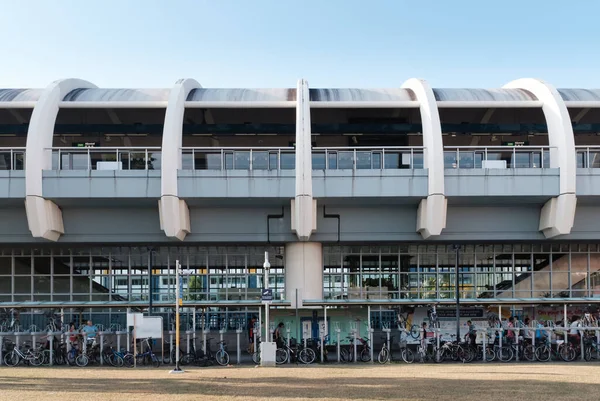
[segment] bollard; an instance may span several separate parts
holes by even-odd
[[[104,332],[99,332],[100,342],[100,363],[101,367],[103,364],[103,356],[102,358],[103,353],[101,352],[103,352],[104,336]]]
[[[187,351],[186,351],[189,355],[190,351],[190,341],[192,332],[188,330],[187,332],[186,330],[186,341]],[[204,352],[206,352],[205,350]]]
[[[207,335],[209,334],[210,330],[205,328],[203,331],[203,351],[206,355],[207,351],[207,348],[206,350],[207,344]]]
[[[173,331],[169,331],[169,342],[170,346],[169,359],[169,363],[174,363],[174,360],[173,362],[172,357],[174,350],[175,345],[174,344],[174,336],[175,332]]]
[[[483,348],[483,354],[482,359],[484,363],[487,362],[487,330],[486,328],[483,332],[483,345],[482,350]]]
[[[241,325],[240,327],[239,325],[237,329],[236,328],[237,346],[237,356],[236,361],[238,365],[241,364],[241,349],[240,338],[242,331]]]
[[[50,332],[48,332],[49,338],[50,353],[49,362],[50,366],[53,366],[53,362],[54,346],[53,348],[54,333]],[[0,343],[1,345],[1,340]]]
[[[321,344],[320,349],[320,362],[323,363],[324,363],[324,329],[320,334],[320,340]]]

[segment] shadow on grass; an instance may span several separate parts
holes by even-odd
[[[256,372],[257,378],[227,378],[228,372],[223,369],[223,378],[203,378],[195,374],[176,376],[167,375],[155,379],[127,378],[125,373],[123,378],[63,379],[46,377],[41,370],[39,375],[33,374],[28,377],[15,377],[0,373],[0,395],[6,391],[13,392],[20,386],[29,392],[40,392],[40,400],[44,399],[43,393],[52,392],[74,393],[123,394],[126,400],[127,394],[184,395],[193,395],[199,398],[214,396],[256,399],[264,398],[283,399],[341,399],[354,400],[358,399],[401,400],[440,400],[483,401],[505,399],[508,394],[511,399],[534,401],[541,400],[598,400],[598,385],[555,381],[551,382],[531,379],[522,380],[512,375],[504,376],[502,372],[496,378],[489,380],[408,377],[390,378],[357,377],[351,378],[330,377],[304,378],[301,370],[297,370],[297,377],[260,377],[260,371]],[[472,372],[471,377],[482,372]]]

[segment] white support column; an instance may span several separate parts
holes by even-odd
[[[296,129],[295,166],[296,176],[296,187],[295,198],[291,203],[291,228],[297,235],[300,241],[308,241],[311,235],[316,229],[316,202],[313,198],[312,183],[312,157],[311,134],[311,126],[308,83],[304,80],[299,80],[297,86]]]
[[[302,301],[305,299],[323,299],[323,284],[322,286],[323,274],[322,244],[314,242],[294,242],[285,245],[285,281],[286,299],[292,302],[291,308],[296,308],[296,289],[298,289],[298,308],[302,308]]]
[[[43,92],[33,110],[27,134],[25,165],[26,198],[25,204],[29,229],[34,238],[43,238],[56,242],[64,232],[62,213],[60,209],[54,202],[44,199],[42,190],[43,176],[43,170],[50,170],[52,166],[52,153],[50,149],[53,144],[54,127],[59,109],[59,104],[67,94],[76,89],[85,88],[95,88],[96,86],[89,82],[77,79],[66,79],[53,82]]]
[[[576,198],[576,155],[572,125],[568,110],[561,96],[554,87],[540,80],[527,78],[513,81],[503,87],[508,88],[514,88],[526,90],[534,94],[543,104],[542,109],[547,123],[550,152],[550,168],[560,168],[559,183],[559,196],[551,199],[541,209],[539,229],[548,239],[560,235],[569,234],[574,223],[577,199]]]
[[[160,225],[166,236],[183,241],[187,234],[191,232],[189,210],[186,202],[178,197],[178,172],[182,167],[182,136],[185,102],[189,94],[194,89],[201,87],[194,79],[180,79],[171,90],[166,110],[162,140],[161,192],[161,198],[159,202],[159,211]]]
[[[428,170],[428,196],[420,202],[418,209],[416,230],[424,239],[441,234],[446,225],[447,201],[445,196],[443,144],[440,119],[435,96],[432,89],[425,80],[412,78],[406,81],[401,87],[412,90],[420,104],[420,111],[422,123],[422,130],[424,153],[424,168]]]

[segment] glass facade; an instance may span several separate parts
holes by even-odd
[[[459,247],[458,258],[454,246],[442,245],[345,246],[324,246],[324,299],[375,299],[418,300],[455,299],[456,275],[458,270],[459,295],[464,299],[519,298],[531,299],[540,298],[567,298],[600,297],[600,247],[596,244],[513,244],[463,245]]]

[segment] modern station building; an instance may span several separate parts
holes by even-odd
[[[108,324],[125,324],[125,310],[132,308],[166,316],[175,299],[175,260],[179,260],[188,273],[184,278],[184,307],[197,309],[211,328],[244,326],[261,305],[264,253],[268,251],[271,266],[268,286],[275,294],[271,306],[285,314],[296,309],[309,311],[315,325],[325,311],[370,311],[373,326],[395,321],[397,311],[433,303],[455,305],[457,281],[461,305],[492,308],[502,305],[531,314],[544,305],[583,307],[600,301],[600,89],[558,89],[538,79],[517,79],[498,89],[436,89],[419,79],[409,79],[400,87],[381,89],[313,89],[302,79],[295,87],[275,89],[204,88],[194,79],[183,79],[166,89],[104,89],[84,80],[66,78],[41,89],[0,89],[0,308],[21,310],[21,324],[48,309]]]

